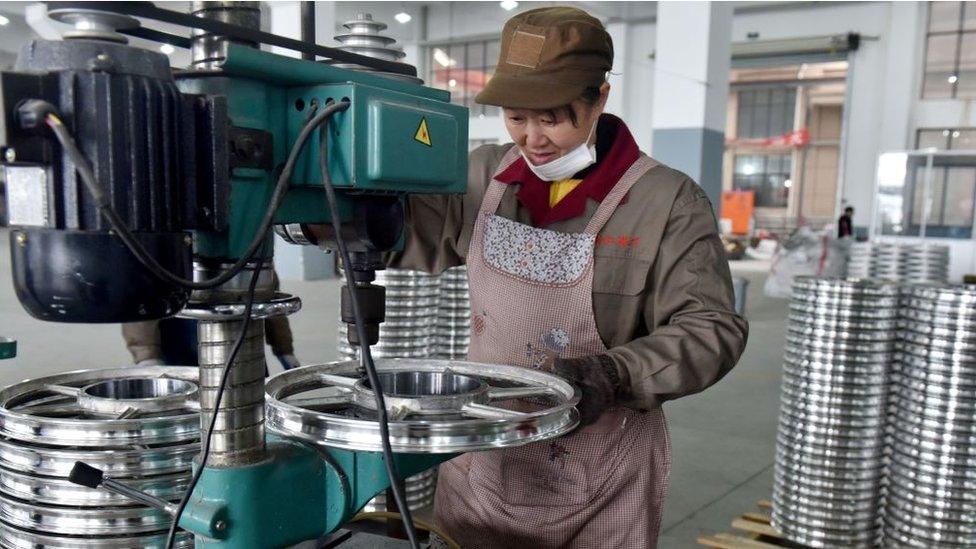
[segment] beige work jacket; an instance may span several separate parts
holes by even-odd
[[[635,185],[598,236],[595,251],[593,307],[598,331],[629,387],[624,404],[639,408],[651,408],[671,399],[701,391],[723,377],[736,364],[747,342],[748,322],[735,313],[730,273],[710,202],[698,185],[684,174],[663,165],[651,169]],[[415,195],[408,200],[406,248],[393,258],[393,266],[439,273],[450,267],[464,264],[482,197],[500,161],[511,145],[484,145],[470,154],[468,188],[466,195]],[[515,197],[520,185],[514,184],[507,189],[496,214],[531,226],[530,212]],[[549,225],[548,229],[570,233],[582,232],[599,204],[590,199],[584,215]]]

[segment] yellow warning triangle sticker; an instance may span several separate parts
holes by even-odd
[[[428,146],[432,146],[429,134],[427,122],[425,118],[423,118],[417,131],[415,135],[415,140]]]

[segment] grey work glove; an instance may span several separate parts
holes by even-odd
[[[577,407],[580,414],[581,426],[589,425],[597,420],[605,410],[615,404],[621,381],[616,365],[608,355],[593,355],[574,359],[557,358],[554,363],[553,372],[579,387],[581,394],[581,399]]]
[[[276,355],[284,370],[288,370],[300,367],[300,363],[296,357],[292,354],[285,354],[281,355]]]

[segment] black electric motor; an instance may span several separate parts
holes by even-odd
[[[189,298],[186,290],[163,281],[146,269],[112,232],[96,207],[69,157],[42,123],[25,124],[22,107],[28,99],[41,99],[55,106],[121,218],[151,254],[167,269],[188,279],[191,275],[192,240],[186,230],[196,228],[200,201],[195,169],[195,119],[203,109],[196,97],[179,93],[165,55],[98,39],[64,41],[33,41],[22,48],[13,71],[0,73],[0,142],[6,184],[15,290],[21,303],[35,318],[65,322],[123,322],[163,318],[179,311]]]

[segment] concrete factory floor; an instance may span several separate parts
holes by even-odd
[[[725,379],[705,393],[666,404],[673,443],[673,463],[671,481],[659,546],[665,549],[695,547],[698,535],[728,530],[731,519],[752,508],[759,499],[770,498],[782,352],[786,314],[786,301],[762,296],[762,285],[769,264],[756,262],[734,262],[733,273],[751,280],[746,310],[751,325],[749,344],[738,366]],[[0,362],[0,385],[5,386],[16,381],[69,370],[123,366],[131,362],[116,325],[76,325],[44,323],[30,318],[17,301],[10,281],[8,232],[0,229],[0,335],[18,339],[18,358]],[[297,357],[307,364],[335,359],[335,337],[339,294],[337,281],[295,282],[284,281],[283,290],[302,296],[303,310],[292,318]],[[281,369],[268,354],[273,373]]]

